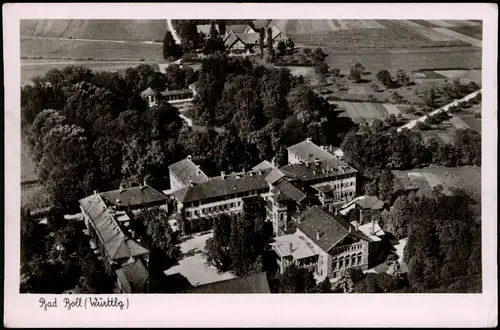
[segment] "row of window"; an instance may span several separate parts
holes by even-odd
[[[356,255],[355,254],[351,255],[346,255],[348,256],[333,259],[332,264],[332,268],[333,270],[351,267],[358,265],[360,265],[362,261],[362,254],[361,252]]]
[[[337,199],[345,198],[350,196],[354,196],[354,191],[352,191],[348,192],[339,194],[335,194],[334,198]]]
[[[204,208],[200,210],[186,211],[186,216],[192,216],[190,215],[197,216],[201,214],[204,215],[216,212],[225,211],[235,207],[235,206],[239,207],[241,206],[241,202],[231,202],[233,203],[229,203],[216,206],[208,207]]]
[[[342,246],[338,247],[333,250],[334,253],[341,253],[345,251],[353,251],[358,250],[362,248],[362,243],[355,243],[357,244],[353,244],[346,246]]]
[[[230,194],[223,196],[218,197],[216,198],[206,199],[202,201],[198,201],[190,203],[186,203],[185,206],[186,208],[190,207],[194,207],[201,206],[204,204],[219,202],[221,202],[225,200],[230,200],[238,198],[247,197],[257,195],[264,193],[268,191],[268,187],[267,189],[263,189],[250,191],[243,192],[235,194]]]

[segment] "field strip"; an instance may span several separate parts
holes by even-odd
[[[454,40],[456,39],[448,35],[443,34],[436,31],[431,28],[422,27],[420,28],[416,28],[413,30],[423,36],[428,38],[433,41],[447,41]]]
[[[391,114],[397,115],[401,113],[398,108],[394,105],[393,104],[389,104],[385,103],[387,104],[383,104],[384,107],[390,115]]]
[[[470,128],[460,117],[454,116],[448,120],[453,124],[453,126],[457,129],[466,129]]]
[[[462,41],[469,43],[474,46],[481,47],[482,45],[482,41],[456,32],[445,28],[434,28],[434,30],[440,33],[446,34],[455,38]]]
[[[443,20],[427,20],[430,22],[438,26],[446,28],[449,27],[454,27],[457,25],[451,24]]]
[[[337,21],[341,27],[341,29],[349,29],[349,25],[348,27],[346,20],[337,20]]]
[[[425,26],[408,20],[400,20],[399,23],[403,24],[410,27],[419,29],[421,28],[425,28]]]
[[[385,118],[389,116],[389,114],[385,107],[382,104],[378,103],[374,103],[372,104],[375,109],[376,109],[380,116],[380,117]]]
[[[328,20],[328,23],[332,31],[342,30],[340,29],[342,29],[340,25],[337,21],[332,19],[333,20]]]
[[[464,76],[469,72],[466,70],[446,70],[440,71],[442,70],[438,70],[433,72],[444,76],[450,79],[459,78]]]
[[[461,26],[479,26],[482,24],[468,20],[454,20]]]
[[[367,117],[372,118],[376,118],[381,119],[381,115],[380,114],[377,110],[373,103],[368,103],[364,102],[366,103],[362,103],[363,110]]]
[[[372,27],[373,28],[386,28],[386,27],[379,23],[375,20],[367,20]]]
[[[343,103],[344,107],[348,113],[351,118],[359,118],[360,116],[356,110],[356,109],[353,103],[347,102],[345,102]]]

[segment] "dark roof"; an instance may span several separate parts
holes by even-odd
[[[148,272],[140,260],[137,260],[134,262],[126,265],[116,271],[117,276],[121,283],[123,288],[126,293],[143,293],[144,287],[148,281],[149,277]]]
[[[231,47],[235,42],[239,40],[239,38],[232,32],[228,34],[224,41],[224,44],[226,47],[227,48]]]
[[[316,144],[309,140],[305,140],[301,142],[287,148],[288,151],[294,154],[299,158],[304,161],[312,161],[316,159],[322,160],[331,159],[335,159],[336,157]]]
[[[366,236],[356,231],[354,227],[340,216],[337,216],[329,212],[318,206],[313,206],[303,213],[298,220],[297,227],[307,236],[313,241],[322,249],[327,252],[335,245],[344,239],[348,235],[352,233],[364,239],[369,240]],[[317,235],[319,232],[319,240]]]
[[[234,25],[229,25],[226,27],[226,31],[232,31],[236,33],[243,33],[250,29],[251,28],[249,25],[245,24],[236,24]]]
[[[193,91],[190,89],[182,89],[180,90],[166,90],[162,92],[161,91],[161,95],[166,96],[176,95],[187,94],[193,94]]]
[[[263,161],[252,168],[252,170],[256,171],[257,170],[264,170],[273,168],[273,167],[272,163],[266,160]]]
[[[288,181],[284,180],[284,181],[280,182],[276,187],[278,190],[291,199],[298,203],[302,202],[306,197],[306,195],[300,190]]]
[[[154,90],[150,87],[149,87],[141,93],[141,96],[152,96],[158,94],[158,92]]]
[[[98,237],[105,249],[107,256],[112,260],[118,260],[127,259],[131,257],[137,257],[150,253],[147,249],[139,243],[125,235],[115,218],[113,210],[108,207],[100,194],[95,194],[80,200],[79,202],[83,210],[88,216],[97,233]]]
[[[193,186],[188,186],[173,192],[174,197],[179,201],[183,203],[207,199],[216,198],[239,193],[264,189],[270,187],[264,178],[269,173],[268,169],[261,174],[250,172],[243,174],[237,174],[227,175],[224,179],[220,176],[211,178],[209,181]]]
[[[365,198],[361,198],[356,201],[356,204],[365,209],[369,209],[378,210],[384,207],[384,203],[375,196],[370,196],[366,195],[368,196],[362,196]]]
[[[285,177],[285,174],[279,170],[274,168],[272,168],[272,169],[269,173],[265,178],[266,181],[272,184],[276,183],[278,181],[284,177]]]
[[[337,159],[331,159],[333,160],[328,160],[318,161],[316,165],[314,162],[308,163],[301,163],[289,164],[282,167],[279,170],[285,174],[289,175],[299,180],[304,181],[309,181],[317,179],[321,179],[325,178],[332,177],[343,174],[355,173],[358,171],[353,168],[347,164]]]
[[[185,185],[188,185],[190,180],[191,181],[196,184],[203,183],[209,181],[208,176],[193,162],[188,158],[187,158],[173,164],[168,167],[171,174],[172,174],[180,181]]]
[[[258,43],[259,43],[260,38],[260,34],[258,33],[236,33],[236,36],[246,45],[254,45]]]
[[[168,200],[167,196],[148,185],[144,186],[139,186],[120,189],[100,193],[107,203],[117,206],[147,206],[153,204],[157,204]],[[120,205],[116,204],[118,199],[121,201]]]
[[[265,272],[263,272],[254,274],[217,282],[201,285],[187,291],[187,293],[200,293],[213,294],[217,293],[226,294],[232,293],[239,294],[247,294],[254,293],[258,294],[271,293],[268,282],[267,277]]]

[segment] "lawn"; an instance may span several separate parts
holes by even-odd
[[[210,233],[202,235],[196,235],[189,239],[179,244],[183,258],[177,264],[164,272],[167,276],[179,274],[186,278],[190,284],[194,286],[216,282],[234,278],[235,276],[230,273],[219,273],[215,267],[206,265],[206,260],[202,254],[207,240],[213,236],[213,233]]]

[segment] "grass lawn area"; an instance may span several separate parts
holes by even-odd
[[[206,259],[203,257],[202,252],[205,247],[206,241],[214,235],[211,232],[203,235],[196,235],[179,244],[181,252],[184,256],[178,263],[178,264],[165,271],[166,276],[170,275],[179,274],[183,276],[194,286],[216,282],[234,278],[235,276],[230,273],[223,273],[219,274],[216,267],[206,265]]]

